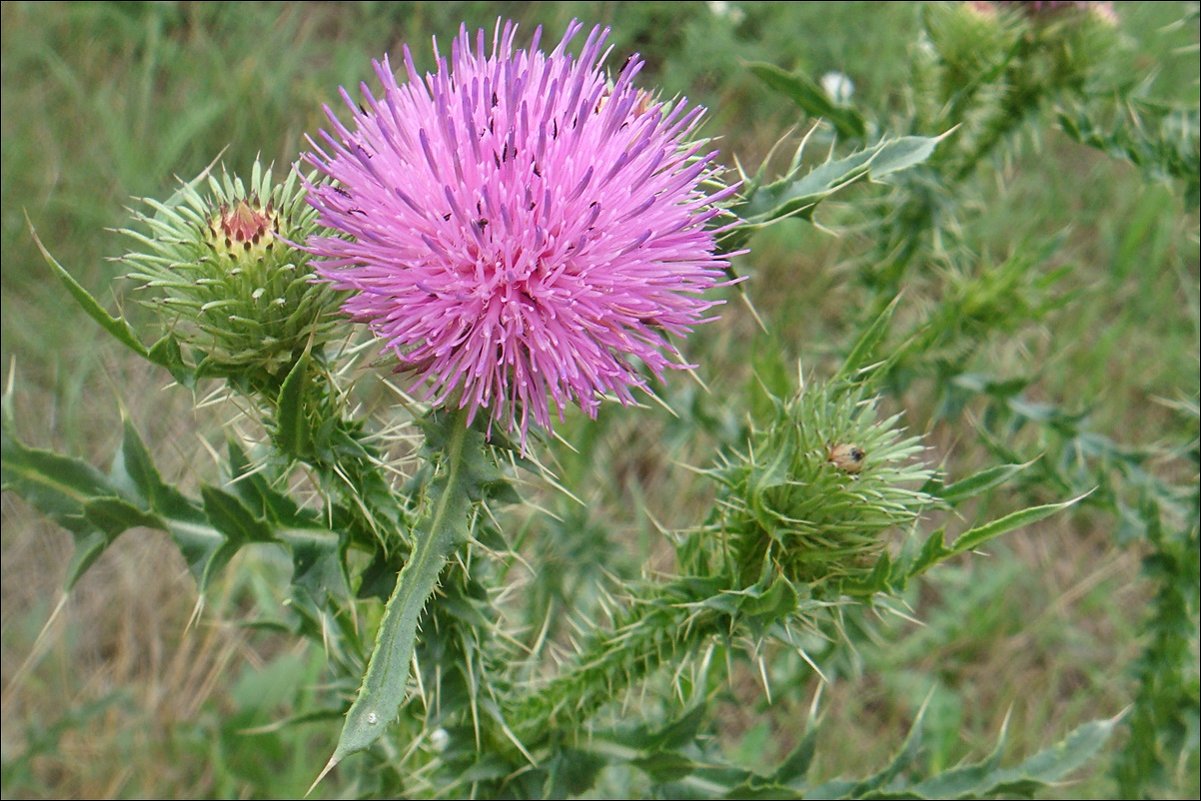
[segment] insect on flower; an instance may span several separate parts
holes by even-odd
[[[310,162],[331,182],[310,187],[309,201],[336,236],[315,236],[307,243],[323,279],[351,293],[342,310],[371,329],[403,369],[427,385],[427,400],[479,412],[525,440],[530,423],[550,429],[552,410],[561,418],[571,402],[595,417],[602,395],[632,404],[634,389],[647,390],[647,373],[661,380],[666,370],[690,367],[673,341],[705,321],[718,301],[703,295],[726,282],[727,261],[715,251],[721,205],[738,187],[723,187],[708,143],[692,138],[704,110],[684,101],[658,102],[633,83],[644,63],[631,56],[611,80],[603,68],[607,30],[592,28],[577,58],[567,48],[583,26],[574,21],[549,55],[538,50],[540,28],[527,51],[515,48],[516,24],[498,22],[489,47],[482,29],[473,37],[462,27],[448,59],[435,52],[437,72],[420,76],[406,47],[403,70],[395,72],[386,58],[374,68],[383,90],[378,98],[364,85],[362,107],[342,91],[354,122],[348,128],[327,108],[331,129],[311,141]]]
[[[861,472],[865,464],[867,453],[857,445],[849,444],[840,444],[836,445],[830,444],[827,448],[827,460],[840,470],[853,475]]]

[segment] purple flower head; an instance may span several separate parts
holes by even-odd
[[[316,236],[309,240],[320,277],[352,293],[342,309],[371,328],[406,369],[427,382],[431,401],[485,413],[524,440],[531,420],[549,430],[552,403],[560,418],[571,401],[594,417],[603,393],[631,404],[633,387],[646,388],[642,366],[661,379],[665,368],[689,367],[669,337],[685,335],[718,301],[704,299],[703,292],[727,281],[711,223],[735,187],[722,189],[706,142],[689,142],[704,109],[656,101],[633,84],[643,62],[632,56],[611,81],[604,70],[606,29],[593,28],[577,59],[567,47],[583,26],[575,21],[549,56],[537,50],[541,29],[535,30],[529,51],[514,49],[515,24],[498,22],[489,53],[483,29],[473,39],[463,27],[447,60],[434,48],[438,72],[420,77],[406,46],[401,82],[386,59],[373,65],[384,90],[379,98],[362,84],[363,106],[341,92],[353,115],[353,131],[326,108],[332,132],[322,131],[306,158],[333,182],[308,188],[321,223],[346,236]]]

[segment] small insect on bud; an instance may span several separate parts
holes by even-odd
[[[842,471],[851,474],[858,474],[864,466],[867,453],[858,446],[851,444],[828,445],[827,457],[829,462]]]

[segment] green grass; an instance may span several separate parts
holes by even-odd
[[[213,443],[226,410],[193,411],[188,395],[99,335],[40,261],[27,224],[82,284],[108,303],[141,315],[114,263],[131,196],[163,197],[221,153],[233,169],[247,168],[257,153],[282,165],[295,159],[339,87],[367,78],[369,60],[411,42],[419,65],[430,67],[429,34],[447,42],[461,21],[490,28],[499,14],[545,25],[552,40],[574,13],[613,25],[616,60],[635,48],[649,59],[644,81],[706,104],[723,152],[754,166],[798,116],[744,68],[752,60],[850,74],[863,108],[902,109],[905,61],[919,26],[908,4],[755,4],[736,30],[713,17],[705,3],[555,3],[173,4],[10,3],[2,9],[0,363],[15,371],[21,433],[30,441],[94,459],[117,442],[122,409],[134,419],[171,477],[214,473],[194,431]],[[124,536],[84,578],[43,635],[70,558],[70,538],[8,492],[3,500],[1,648],[4,795],[32,797],[291,796],[303,791],[332,747],[336,721],[247,734],[304,708],[324,676],[322,651],[241,623],[278,616],[280,560],[268,550],[244,554],[190,627],[197,594],[181,559],[163,538],[141,531]],[[929,764],[942,767],[988,752],[1007,713],[1010,760],[1045,747],[1083,721],[1119,713],[1134,697],[1130,663],[1139,653],[1151,587],[1139,578],[1140,551],[1119,544],[1115,519],[1085,510],[1053,518],[932,576],[908,598],[923,627],[894,618],[870,623],[876,633],[822,692],[825,731],[815,769],[822,777],[866,773],[885,762],[928,696],[937,732]],[[1043,318],[983,341],[971,364],[996,376],[1030,378],[1029,397],[1087,415],[1087,427],[1124,445],[1166,448],[1189,437],[1189,427],[1162,402],[1198,397],[1198,219],[1175,184],[1149,183],[1137,170],[1071,142],[1049,126],[1010,145],[965,234],[986,266],[1031,243],[1063,236],[1047,266],[1072,266],[1055,290],[1062,304]],[[637,412],[607,407],[596,424],[576,413],[561,430],[566,440],[595,439],[587,460],[557,448],[561,477],[628,548],[619,569],[659,566],[667,550],[650,518],[675,528],[698,522],[708,504],[705,487],[675,462],[707,465],[716,438],[678,437],[669,416],[655,407]],[[758,236],[738,267],[751,276],[745,290],[787,354],[820,376],[844,348],[865,299],[850,262],[871,247],[872,230],[851,230],[854,209],[846,199],[818,214],[838,235],[790,222]],[[771,764],[794,742],[818,684],[776,687],[769,707],[753,671],[738,669],[718,728],[733,758]],[[1151,74],[1159,96],[1197,103],[1197,24],[1170,27],[1183,11],[1172,4],[1129,4],[1117,9],[1136,55],[1122,69]],[[700,332],[688,352],[718,399],[737,395],[747,384],[757,325],[733,295],[720,323]],[[903,398],[910,426],[929,433],[933,460],[961,476],[990,459],[974,440],[971,415],[952,424],[936,415],[937,385],[912,385]],[[943,277],[925,264],[906,293],[902,316],[936,301]],[[1053,795],[1103,797],[1115,788],[1099,763],[1083,784],[1057,789]],[[1178,483],[1197,482],[1196,466],[1163,454],[1148,469]],[[1199,793],[1195,762],[1163,792],[1175,798]],[[676,376],[662,394],[673,404],[695,401],[696,386]],[[1026,429],[1011,444],[1035,456],[1044,443]],[[986,508],[1013,509],[1017,491],[998,491]],[[575,543],[573,568],[604,558]],[[1053,486],[1027,490],[1044,501],[1063,498]],[[349,791],[336,774],[317,794]],[[573,545],[566,525],[554,542]]]

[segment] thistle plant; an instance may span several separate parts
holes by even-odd
[[[1079,502],[1082,491],[977,521],[974,500],[1030,470],[1032,461],[1008,459],[953,478],[897,401],[897,378],[909,355],[934,351],[937,335],[890,344],[908,258],[897,255],[903,236],[938,231],[938,208],[919,204],[923,185],[952,193],[1010,132],[994,114],[1037,104],[1080,77],[1041,46],[1045,32],[1007,10],[931,10],[927,28],[935,54],[914,64],[936,76],[938,109],[895,135],[805,78],[758,67],[765,80],[829,114],[845,148],[812,165],[803,142],[783,171],[770,158],[735,178],[701,127],[705,109],[641,86],[642,58],[613,59],[606,29],[572,22],[548,53],[536,28],[525,45],[515,23],[499,21],[491,32],[460,29],[445,57],[434,43],[434,71],[423,74],[406,46],[398,69],[388,57],[372,63],[377,85],[347,91],[285,177],[254,164],[249,179],[206,173],[163,202],[148,201],[123,234],[137,243],[124,258],[138,297],[158,314],[151,345],[131,322],[109,313],[48,254],[47,261],[83,309],[112,336],[195,393],[216,386],[250,422],[231,427],[219,478],[192,489],[166,482],[130,419],[110,471],[25,444],[14,434],[14,383],[4,396],[3,482],[70,531],[77,544],[69,585],[126,529],[155,528],[173,537],[204,593],[237,551],[257,543],[285,548],[292,561],[285,630],[325,650],[327,682],[307,720],[342,721],[336,745],[311,791],[333,770],[349,793],[393,796],[556,797],[608,790],[605,768],[621,770],[639,795],[748,797],[981,796],[1021,793],[1061,780],[1101,747],[1118,720],[1085,723],[1060,746],[1004,769],[999,756],[939,771],[919,763],[921,717],[893,765],[862,780],[826,782],[808,776],[818,722],[788,732],[797,747],[775,770],[748,770],[724,759],[714,707],[724,688],[750,669],[771,700],[774,655],[790,659],[785,684],[829,682],[824,668],[847,658],[872,616],[909,615],[909,588],[929,570]],[[622,576],[601,565],[562,620],[540,601],[556,577],[531,540],[576,536],[600,554],[618,548],[620,531],[555,475],[560,433],[581,417],[647,413],[635,407],[707,372],[685,341],[746,289],[742,267],[758,229],[802,218],[854,183],[889,180],[896,188],[876,226],[890,259],[852,338],[835,361],[804,372],[767,336],[741,396],[705,399],[722,432],[707,463],[676,466],[704,482],[706,510],[690,522],[656,521],[668,567]],[[1037,58],[1065,69],[1035,86],[1015,83]],[[382,384],[401,402],[368,412],[363,397]],[[678,426],[699,442],[703,426],[686,411]],[[1003,306],[1018,268],[995,278]],[[958,300],[979,309],[973,283]],[[580,437],[580,460],[597,456]]]

